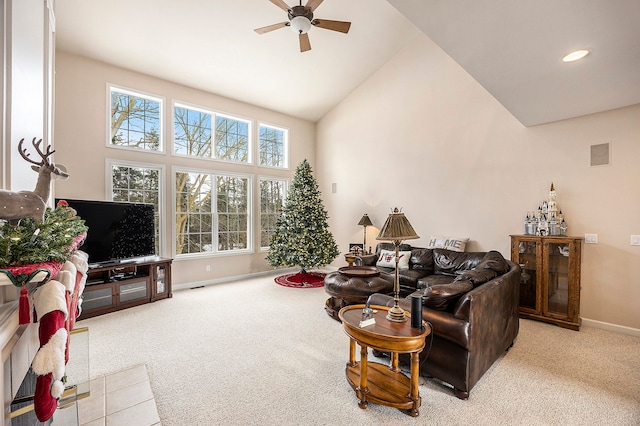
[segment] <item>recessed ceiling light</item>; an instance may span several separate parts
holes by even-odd
[[[563,63],[564,62],[571,62],[576,61],[583,58],[588,55],[592,51],[589,49],[581,49],[569,53],[562,58]]]

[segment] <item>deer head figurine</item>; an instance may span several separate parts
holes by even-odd
[[[31,168],[38,172],[38,176],[35,191],[20,191],[16,192],[4,190],[0,190],[0,218],[6,220],[15,225],[19,223],[20,219],[30,217],[34,219],[36,223],[42,223],[44,219],[44,214],[50,193],[50,187],[51,179],[66,179],[69,177],[64,166],[60,165],[57,166],[49,161],[49,157],[55,152],[49,145],[46,148],[44,153],[41,149],[42,138],[36,142],[36,138],[33,138],[32,144],[40,157],[40,161],[35,161],[29,158],[30,155],[23,146],[24,139],[21,139],[18,145],[18,149],[23,159],[32,164]]]

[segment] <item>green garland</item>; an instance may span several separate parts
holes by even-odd
[[[71,208],[64,202],[59,202],[55,209],[47,208],[45,212],[43,223],[37,225],[32,218],[23,218],[18,225],[13,225],[4,220],[0,219],[0,268],[12,266],[55,261],[56,262],[65,262],[71,254],[71,246],[76,237],[85,233],[88,229],[83,220],[76,215],[76,211]]]

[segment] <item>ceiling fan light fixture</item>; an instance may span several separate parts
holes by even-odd
[[[292,18],[290,22],[290,26],[296,33],[301,34],[307,33],[312,26],[311,21],[307,18],[303,16],[297,16]]]
[[[589,54],[591,53],[591,49],[581,49],[570,52],[562,58],[563,63],[564,62],[571,62],[576,61],[585,57]]]

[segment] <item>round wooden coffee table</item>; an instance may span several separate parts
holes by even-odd
[[[359,405],[362,409],[368,408],[368,401],[408,411],[409,416],[418,417],[421,403],[418,386],[419,368],[419,354],[425,346],[425,339],[431,332],[430,326],[424,322],[422,329],[410,327],[410,318],[405,322],[391,322],[386,319],[388,307],[373,305],[375,324],[361,328],[359,325],[365,304],[343,307],[338,314],[346,333],[350,338],[350,346],[349,361],[346,366],[347,380],[360,400]],[[385,352],[391,352],[391,366],[374,362],[368,363],[368,347]],[[411,357],[411,373],[409,378],[398,368],[398,357],[399,353],[409,353]],[[356,342],[360,347],[360,362],[356,361]],[[407,317],[411,314],[406,312]]]

